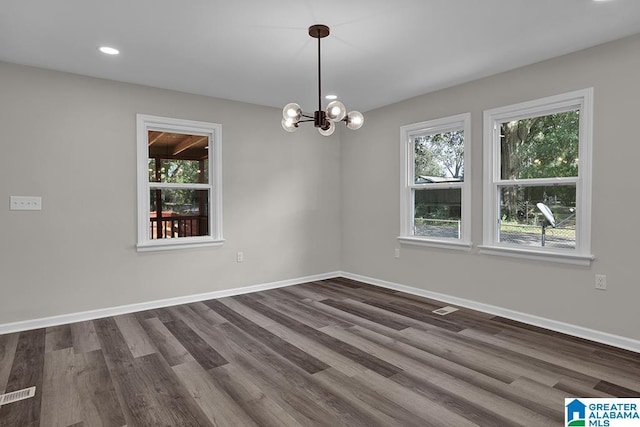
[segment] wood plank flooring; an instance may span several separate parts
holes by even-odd
[[[640,354],[629,352],[466,309],[442,317],[431,312],[447,304],[341,278],[336,278],[273,290],[0,336],[0,394],[37,386],[36,397],[0,407],[0,426],[453,426],[563,426],[564,397],[640,397]]]

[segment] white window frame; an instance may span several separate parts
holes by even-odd
[[[222,128],[220,124],[162,117],[143,114],[137,114],[137,190],[138,234],[137,249],[140,252],[178,249],[208,246],[219,246],[223,244],[222,221]],[[208,149],[209,153],[207,165],[208,169],[209,183],[204,184],[196,183],[185,184],[175,183],[163,183],[149,182],[148,167],[148,134],[150,130],[157,131],[196,135],[204,135],[208,137]],[[205,236],[197,236],[166,239],[150,239],[149,232],[150,204],[149,196],[150,190],[159,188],[183,188],[209,190],[209,234]]]
[[[469,112],[443,118],[402,126],[400,130],[400,145],[401,149],[400,160],[401,179],[400,198],[400,235],[398,239],[400,243],[451,249],[470,250],[472,246],[471,239],[471,147],[471,131],[470,126],[471,116]],[[451,131],[452,130],[461,129],[464,133],[463,159],[464,163],[464,181],[457,183],[439,183],[415,184],[414,179],[415,171],[414,150],[414,139],[419,136]],[[416,190],[425,189],[433,190],[440,189],[455,189],[461,189],[461,229],[459,238],[440,238],[432,236],[415,236],[414,231],[414,195]]]
[[[591,252],[591,202],[592,168],[593,102],[593,88],[590,88],[484,111],[484,204],[483,245],[479,245],[480,253],[517,257],[588,266],[594,258]],[[580,109],[579,136],[578,177],[570,177],[512,180],[502,180],[500,173],[500,123],[573,110]],[[549,186],[567,184],[576,186],[576,249],[563,249],[544,247],[529,247],[522,245],[512,245],[499,242],[500,220],[500,205],[499,187],[507,185],[542,185]]]

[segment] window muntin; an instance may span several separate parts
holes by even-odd
[[[485,186],[484,243],[481,249],[518,251],[524,254],[531,253],[543,258],[581,264],[590,262],[590,225],[592,90],[588,89],[529,102],[485,111]],[[544,219],[543,210],[549,210],[554,223]]]
[[[468,146],[470,114],[464,114],[401,127],[402,161],[401,167],[403,182],[401,197],[401,242],[441,246],[470,247],[469,225],[470,195],[468,185],[463,176],[469,171],[464,169],[469,163],[469,153]]]
[[[138,250],[164,249],[178,247],[189,247],[222,243],[221,200],[221,168],[220,125],[211,123],[197,122],[142,115],[138,115]]]

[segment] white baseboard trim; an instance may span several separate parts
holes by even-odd
[[[107,308],[47,317],[4,324],[0,324],[0,335],[78,322],[125,314],[152,309],[196,302],[261,291],[332,278],[340,276],[342,272],[338,271],[286,280],[204,293],[171,298]]]
[[[573,336],[640,353],[640,341],[625,337],[611,334],[528,314],[478,302],[408,286],[346,272],[340,272],[341,276],[358,281],[415,295],[428,298],[495,315]]]
[[[640,341],[578,326],[519,312],[487,304],[391,282],[342,271],[336,271],[327,273],[249,286],[171,298],[127,305],[47,317],[4,324],[0,324],[0,335],[5,334],[78,322],[119,315],[146,310],[250,293],[332,278],[340,276],[366,283],[444,302],[462,307],[468,308],[585,339],[640,353]]]

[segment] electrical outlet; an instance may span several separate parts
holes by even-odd
[[[244,261],[244,256],[242,251],[238,251],[240,252],[237,252],[237,262],[239,262],[239,263]]]
[[[607,279],[606,275],[602,275],[596,274],[595,277],[595,288],[599,290],[607,290]]]
[[[400,250],[401,249],[397,248],[395,250],[395,258],[400,258]]]

